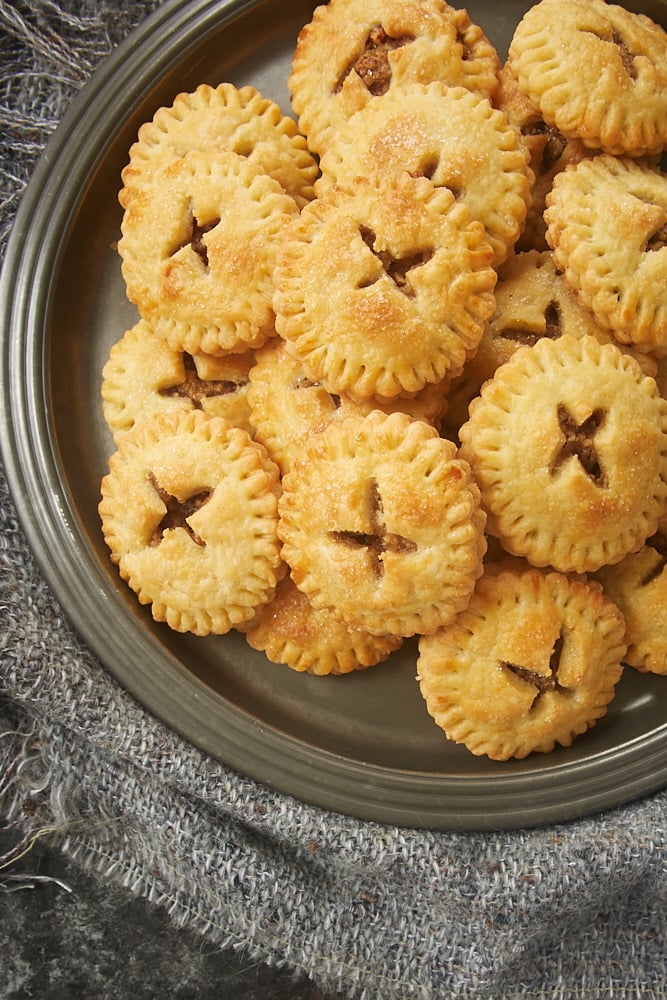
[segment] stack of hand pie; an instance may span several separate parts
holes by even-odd
[[[332,0],[317,9],[297,39],[289,80],[296,122],[254,88],[204,84],[157,111],[140,129],[122,176],[122,275],[139,320],[114,344],[103,372],[102,408],[115,442],[99,505],[105,539],[122,577],[159,622],[200,635],[238,630],[272,661],[315,674],[348,673],[385,661],[408,636],[418,635],[417,674],[427,710],[450,739],[497,760],[568,745],[605,713],[624,666],[667,675],[667,362],[667,182],[659,163],[667,136],[667,35],[647,18],[600,0],[540,0],[518,24],[504,66],[482,28],[442,0]]]

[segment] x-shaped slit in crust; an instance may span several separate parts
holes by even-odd
[[[376,235],[370,227],[360,226],[360,234],[365,243],[382,266],[383,270],[392,280],[398,289],[409,298],[413,298],[415,293],[408,280],[408,275],[410,271],[423,265],[429,261],[433,255],[433,249],[419,251],[402,258],[394,258],[386,251],[375,251],[374,246]],[[368,287],[378,281],[376,276],[358,284],[360,288]]]
[[[557,302],[553,301],[546,307],[544,314],[545,326],[544,331],[536,331],[528,328],[510,327],[502,330],[502,336],[523,346],[534,346],[541,338],[556,339],[561,335],[560,312]]]
[[[507,661],[501,661],[501,667],[510,672],[523,681],[537,688],[535,696],[531,705],[533,709],[541,695],[548,691],[552,691],[565,695],[571,694],[571,690],[561,684],[558,678],[564,642],[564,636],[562,630],[552,646],[549,662],[549,673],[545,674]]]
[[[660,576],[667,565],[667,536],[657,531],[653,536],[646,541],[645,546],[654,550],[658,558],[656,562],[652,568],[646,572],[640,580],[640,586],[646,586],[653,582]]]
[[[384,520],[384,508],[377,481],[372,479],[369,486],[369,515],[370,531],[333,530],[330,534],[334,540],[348,547],[368,550],[374,575],[379,579],[383,577],[385,570],[383,558],[385,552],[399,553],[411,553],[417,551],[417,543],[399,534],[388,532]]]
[[[629,78],[633,80],[637,79],[637,73],[634,61],[636,54],[631,51],[621,33],[615,29],[612,28],[611,37],[597,32],[590,29],[583,29],[583,33],[591,34],[603,41],[612,43],[617,46],[623,67]]]
[[[194,213],[192,206],[190,206],[188,219],[185,237],[171,252],[169,256],[173,256],[185,247],[190,246],[194,252],[200,259],[206,270],[209,266],[208,250],[203,238],[203,236],[215,228],[220,222],[220,218],[215,218],[206,223],[200,223]]]
[[[304,375],[296,379],[293,387],[298,390],[308,388],[323,388],[320,382],[314,381]],[[332,401],[334,409],[339,409],[342,404],[340,395],[328,392],[328,390],[324,390],[328,394]]]
[[[339,93],[343,86],[345,80],[351,72],[355,72],[371,95],[380,96],[388,92],[392,75],[387,53],[413,41],[415,36],[407,35],[394,38],[388,35],[381,24],[375,24],[370,27],[362,52],[353,58],[340,75],[334,88],[334,93]]]
[[[606,476],[600,462],[595,445],[595,435],[604,422],[605,414],[602,409],[595,409],[587,419],[579,425],[564,404],[559,404],[557,410],[559,427],[564,437],[564,441],[552,466],[552,474],[566,461],[572,457],[576,457],[589,478],[599,487],[604,488],[606,484]]]
[[[416,179],[420,178],[424,178],[431,181],[436,188],[443,188],[449,190],[455,199],[459,200],[465,196],[465,188],[441,181],[436,179],[436,175],[441,165],[441,159],[437,152],[424,154],[421,162],[414,170],[410,172],[410,176]]]
[[[161,389],[159,394],[166,397],[177,397],[190,399],[195,409],[201,409],[204,400],[211,397],[225,395],[238,391],[245,383],[232,380],[202,380],[198,375],[193,358],[188,353],[183,353],[184,380],[178,384]]]
[[[161,487],[152,472],[147,477],[166,508],[166,512],[154,531],[150,541],[151,546],[159,545],[166,531],[175,528],[183,528],[197,546],[204,547],[206,542],[196,533],[187,520],[210,499],[211,491],[203,491],[188,498],[184,501],[180,501]]]

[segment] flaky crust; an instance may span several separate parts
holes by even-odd
[[[643,673],[667,674],[667,517],[662,517],[655,534],[651,536],[639,552],[628,555],[618,564],[602,568],[596,575],[605,592],[620,608],[625,618],[627,651],[624,659],[626,663]]]
[[[447,386],[448,406],[444,426],[455,430],[467,419],[469,402],[480,392],[482,386],[521,346],[532,345],[543,337],[555,339],[563,335],[576,337],[593,336],[601,343],[613,343],[630,352],[645,373],[652,376],[656,375],[657,363],[653,357],[618,344],[611,331],[599,324],[591,310],[584,306],[557,269],[550,251],[531,250],[512,255],[498,271],[498,282],[495,289],[496,307],[474,356],[466,365],[462,374]]]
[[[393,175],[380,182],[360,178],[352,189],[331,188],[325,200],[317,199],[304,208],[298,220],[287,230],[274,271],[276,328],[312,379],[334,393],[342,392],[361,398],[377,395],[388,398],[415,392],[460,370],[477,345],[494,306],[495,271],[491,265],[492,252],[480,223],[471,221],[468,210],[446,189],[434,189],[427,179]]]
[[[251,433],[250,409],[247,399],[250,369],[254,362],[254,352],[216,357],[198,354],[193,356],[171,349],[164,338],[158,336],[147,322],[139,319],[112,347],[103,370],[101,392],[104,416],[116,443],[138,422],[160,412],[199,409],[208,414],[226,418],[231,423]]]
[[[275,338],[255,353],[255,362],[249,373],[248,401],[255,438],[261,442],[283,473],[287,472],[294,458],[300,454],[304,445],[313,433],[318,433],[332,422],[342,420],[349,416],[362,416],[374,409],[381,409],[388,413],[398,410],[437,426],[446,407],[444,391],[440,384],[427,386],[414,397],[407,398],[401,397],[389,403],[381,403],[376,396],[362,400],[343,394],[331,394],[320,384],[308,378],[301,363],[289,353],[286,343],[279,338]]]
[[[277,531],[278,469],[248,434],[220,417],[210,417],[199,411],[160,414],[133,427],[123,438],[117,452],[110,458],[109,471],[102,481],[99,509],[105,541],[121,576],[136,593],[140,602],[151,606],[152,617],[178,631],[199,634],[222,634],[252,617],[256,608],[271,598],[285,568],[281,560]]]
[[[516,128],[529,155],[529,163],[533,176],[529,203],[522,230],[514,247],[519,252],[533,249],[541,251],[548,249],[545,233],[546,227],[543,216],[546,196],[551,189],[555,176],[568,166],[594,154],[579,139],[568,139],[554,126],[546,123],[538,110],[521,90],[506,62],[499,74],[499,87],[493,105],[503,112],[510,124]]]
[[[276,181],[237,153],[191,152],[158,173],[153,183],[132,198],[123,216],[122,237],[118,246],[128,298],[136,305],[140,313],[174,350],[215,355],[244,351],[260,345],[275,332],[271,300],[273,292],[272,276],[278,242],[287,223],[299,213],[295,202]]]
[[[542,0],[529,9],[515,30],[509,51],[509,65],[521,88],[549,124],[555,125],[567,138],[580,139],[588,146],[616,155],[641,155],[660,151],[667,140],[667,36],[662,28],[647,17],[603,0]]]
[[[636,361],[611,344],[601,345],[595,338],[564,336],[555,341],[542,339],[532,347],[521,348],[499,369],[470,406],[470,418],[460,429],[461,455],[471,464],[489,517],[488,528],[511,554],[526,557],[534,565],[584,573],[615,562],[639,548],[654,531],[667,501],[667,403],[658,393],[654,379],[644,376]]]
[[[553,250],[555,262],[585,304],[593,310],[599,322],[611,329],[618,340],[633,344],[640,350],[661,355],[667,354],[667,178],[660,170],[640,161],[605,155],[581,162],[558,176],[548,197],[545,218],[547,225],[546,239]]]
[[[454,616],[467,602],[479,575],[485,546],[483,515],[479,508],[479,493],[466,464],[458,459],[453,445],[439,437],[433,427],[402,414],[373,411],[364,418],[350,417],[312,437],[284,479],[280,507],[279,533],[294,582],[317,608],[327,608],[347,623],[375,634],[411,635],[431,631]]]
[[[505,115],[480,94],[435,82],[427,85],[415,84],[393,90],[371,102],[339,128],[321,159],[322,175],[315,185],[316,196],[325,197],[330,183],[350,184],[358,177],[373,177],[395,171],[405,172],[412,176],[427,176],[435,186],[448,188],[468,207],[472,218],[483,223],[494,254],[494,266],[503,262],[520,234],[525,218],[534,176],[528,164],[528,152],[515,128],[510,125]]]
[[[266,655],[272,662],[286,665],[298,672],[305,672],[319,676],[348,674],[380,663],[401,646],[403,640],[395,636],[376,636],[359,629],[348,626],[326,609],[315,609],[287,574],[279,583],[274,598],[260,609],[250,624],[242,629],[250,646]]]
[[[313,151],[321,155],[333,134],[345,120],[380,94],[411,83],[438,80],[452,86],[462,86],[491,98],[497,87],[498,55],[482,30],[470,20],[465,10],[456,10],[442,0],[332,0],[316,8],[310,21],[299,33],[288,83],[300,128]]]
[[[618,608],[595,587],[559,573],[530,570],[485,575],[479,582],[468,608],[449,626],[419,640],[418,679],[428,712],[451,740],[464,744],[472,753],[496,759],[523,758],[533,752],[551,752],[557,744],[568,746],[605,714],[623,670],[621,660],[625,650],[623,617]]]
[[[119,203],[126,208],[134,194],[151,185],[156,172],[190,152],[212,150],[233,152],[242,156],[278,181],[286,192],[301,206],[313,197],[313,183],[318,173],[317,163],[307,147],[305,137],[300,134],[293,119],[283,114],[275,102],[263,96],[252,86],[237,87],[225,81],[216,87],[201,83],[193,92],[178,93],[171,106],[159,108],[152,120],[141,125],[136,141],[130,148],[129,161],[122,172],[123,186],[119,193]]]

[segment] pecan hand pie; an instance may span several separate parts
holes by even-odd
[[[331,0],[315,9],[312,19],[300,32],[292,61],[292,70],[288,83],[301,131],[307,137],[309,148],[319,155],[324,151],[332,135],[348,117],[383,94],[411,83],[438,80],[452,86],[462,86],[491,98],[497,87],[498,55],[480,27],[471,22],[465,10],[457,10],[442,0]]]
[[[360,400],[345,394],[333,394],[307,376],[300,362],[290,354],[284,341],[276,337],[255,353],[255,362],[249,373],[250,386],[247,397],[255,436],[266,448],[270,456],[284,473],[288,470],[293,459],[298,456],[309,437],[325,428],[329,423],[355,415],[362,416],[374,409],[382,409],[386,412],[398,410],[437,426],[447,405],[441,384],[426,387],[414,397],[400,397],[390,403],[381,404],[375,397]]]
[[[634,344],[639,350],[667,355],[667,178],[658,168],[626,158],[600,155],[559,174],[547,199],[545,218],[547,225],[546,239],[553,250],[555,262],[585,304],[593,310],[599,322],[610,328],[619,341]]]
[[[248,434],[220,417],[210,417],[198,410],[158,415],[136,425],[123,438],[103,480],[99,508],[105,541],[122,578],[137,595],[140,603],[150,605],[154,620],[168,623],[173,630],[198,634],[222,634],[253,616],[255,609],[273,597],[275,586],[284,573],[277,534],[278,469]]]
[[[553,125],[548,125],[530,100],[521,90],[509,67],[506,63],[499,73],[500,86],[493,104],[506,115],[509,123],[519,131],[523,143],[529,154],[529,162],[534,178],[530,193],[530,200],[522,231],[515,245],[517,251],[548,249],[545,234],[546,227],[543,217],[546,196],[552,187],[555,176],[571,164],[575,164],[585,157],[594,154],[578,139],[568,139]]]
[[[254,362],[254,353],[231,354],[218,357],[173,351],[164,339],[156,334],[148,323],[141,319],[112,346],[104,368],[101,391],[104,416],[116,442],[139,421],[159,412],[200,409],[209,414],[224,417],[231,423],[253,434],[248,401],[249,371]]]
[[[307,148],[305,137],[300,134],[293,120],[282,113],[278,105],[251,86],[239,88],[226,81],[215,88],[202,83],[193,93],[179,93],[170,107],[161,107],[150,122],[145,123],[140,127],[136,141],[130,149],[129,161],[122,172],[123,187],[119,194],[119,203],[126,208],[134,194],[152,184],[156,172],[190,152],[212,150],[233,152],[243,156],[278,181],[286,192],[301,206],[313,197],[313,183],[318,173],[317,162]]]
[[[557,744],[567,747],[605,715],[623,671],[624,625],[622,613],[595,585],[570,579],[561,573],[532,570],[483,575],[467,608],[449,625],[419,640],[418,679],[428,712],[450,740],[464,744],[472,753],[500,760],[525,757],[532,752],[551,752]]]
[[[378,396],[388,399],[407,393],[413,393],[458,371],[476,348],[494,304],[495,271],[491,265],[492,252],[480,223],[471,221],[466,206],[456,202],[450,190],[434,188],[429,181],[396,174],[382,180],[359,178],[352,189],[331,188],[326,197],[309,203],[286,232],[274,271],[276,327],[312,380],[322,383],[328,391],[361,397]]]
[[[488,516],[488,529],[511,554],[526,557],[534,565],[581,573],[592,572],[640,548],[654,532],[667,504],[667,402],[659,394],[654,380],[644,375],[636,361],[611,344],[601,345],[595,338],[564,336],[557,340],[541,339],[532,347],[521,347],[482,388],[481,394],[470,403],[470,419],[460,428],[461,456],[471,464]]]
[[[617,343],[611,331],[599,324],[590,310],[584,306],[556,268],[551,253],[532,250],[512,255],[498,271],[498,282],[495,289],[496,308],[480,341],[475,357],[468,361],[461,376],[450,381],[446,390],[448,403],[445,426],[455,430],[466,420],[469,403],[478,394],[484,382],[493,376],[497,368],[511,357],[519,347],[533,344],[543,337],[554,339],[566,334],[576,337],[593,336],[601,343]],[[644,372],[652,376],[656,374],[657,364],[652,356],[622,347],[633,355]]]
[[[517,132],[501,111],[494,109],[487,98],[460,87],[450,87],[436,81],[428,85],[415,84],[391,91],[368,105],[338,129],[320,163],[322,175],[315,185],[316,196],[325,198],[330,183],[350,184],[358,177],[381,177],[388,172],[402,171],[414,177],[427,177],[434,186],[448,189],[469,208],[472,218],[483,223],[493,250],[495,266],[503,261],[520,234],[525,218],[534,176],[528,164],[528,153]]]
[[[554,126],[568,139],[581,139],[587,146],[616,155],[642,155],[659,151],[667,141],[667,33],[648,17],[602,0],[542,0],[529,9],[515,30],[509,51],[509,65],[521,88],[548,124]]]
[[[595,576],[600,581],[606,594],[618,605],[625,616],[627,652],[624,658],[625,662],[640,672],[667,675],[667,517],[662,517],[657,530],[648,540],[640,551],[627,556],[618,564],[602,568]]]
[[[467,604],[481,569],[485,547],[484,518],[479,506],[479,493],[466,464],[458,459],[454,445],[440,437],[433,427],[402,414],[373,411],[365,417],[350,417],[313,436],[282,480],[283,490],[279,506],[279,533],[294,582],[316,608],[327,608],[348,624],[375,634],[407,636],[431,631],[450,619]]]
[[[306,672],[318,676],[347,674],[382,662],[403,643],[401,638],[388,635],[372,635],[363,630],[346,625],[327,610],[313,608],[304,593],[297,588],[289,576],[285,576],[278,584],[274,598],[260,609],[250,623],[240,628],[251,647],[262,652],[274,663],[285,664],[297,672]]]
[[[272,275],[278,243],[286,224],[299,213],[296,203],[277,182],[237,153],[197,151],[173,162],[132,198],[123,216],[122,237],[118,245],[127,295],[141,314],[174,350],[215,355],[245,351],[261,344],[275,332],[271,300],[273,292]]]

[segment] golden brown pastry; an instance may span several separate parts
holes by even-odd
[[[288,84],[301,131],[307,138],[310,149],[321,155],[333,134],[348,117],[383,94],[411,83],[427,83],[437,79],[451,86],[462,86],[489,97],[496,91],[499,62],[496,51],[480,27],[474,24],[464,9],[456,9],[441,0],[330,0],[327,4],[316,7],[310,22],[303,27],[298,37]]]
[[[272,276],[279,241],[286,224],[299,213],[295,202],[275,180],[237,153],[192,152],[161,170],[130,202],[123,216],[122,237],[118,245],[127,295],[141,314],[174,350],[215,355],[241,353],[258,346],[275,333],[271,300],[273,292]]]
[[[381,180],[387,173],[399,171],[414,177],[427,177],[435,186],[448,188],[470,211],[471,217],[483,224],[494,253],[494,266],[503,262],[520,234],[525,218],[534,176],[528,164],[528,153],[517,132],[501,111],[494,109],[487,98],[460,87],[451,87],[435,82],[428,85],[416,84],[392,90],[370,103],[339,128],[321,159],[322,175],[315,185],[316,196],[325,198],[332,182],[350,186],[359,177]]]
[[[532,347],[519,348],[483,387],[480,395],[470,405],[470,419],[460,428],[461,456],[470,463],[481,491],[489,529],[509,553],[527,558],[534,565],[581,573],[592,572],[638,549],[654,532],[667,504],[667,403],[659,394],[654,380],[644,375],[636,361],[611,344],[601,345],[596,338],[563,336],[557,340],[541,339]]]
[[[104,416],[116,442],[139,421],[159,412],[200,409],[209,414],[225,417],[231,423],[253,434],[248,401],[249,372],[254,362],[254,352],[216,357],[199,354],[194,355],[172,350],[164,339],[156,334],[146,321],[140,319],[112,347],[104,367],[101,391]]]
[[[659,523],[657,531],[648,539],[641,550],[627,556],[618,564],[602,568],[596,575],[609,597],[619,606],[625,617],[627,652],[624,658],[626,663],[643,673],[667,674],[667,556],[667,517],[663,517]]]
[[[137,425],[123,437],[102,482],[99,509],[105,541],[122,578],[135,591],[141,604],[149,604],[155,621],[166,622],[173,630],[204,635],[211,633],[222,634],[253,616],[256,608],[272,598],[277,582],[285,572],[277,535],[278,469],[259,444],[221,417],[211,417],[198,410],[157,415]]]
[[[306,672],[318,676],[347,674],[380,663],[401,646],[403,640],[395,636],[372,635],[361,629],[348,626],[326,609],[315,609],[287,574],[279,583],[274,598],[260,609],[249,624],[241,627],[250,646],[266,655],[272,662],[286,665],[298,672]]]
[[[600,323],[611,329],[618,340],[659,356],[667,354],[667,177],[658,169],[644,162],[601,154],[558,175],[548,196],[545,214],[547,241],[553,249],[554,260],[585,305],[591,309]]]
[[[120,204],[126,209],[134,194],[153,184],[153,176],[159,170],[192,151],[229,151],[245,157],[264,172],[275,178],[300,207],[313,197],[313,183],[318,173],[318,167],[293,119],[283,114],[278,105],[251,86],[238,87],[226,81],[215,87],[202,83],[192,92],[179,93],[170,107],[160,107],[151,121],[141,124],[136,141],[130,149],[129,161],[122,172],[123,187],[119,193]]]
[[[345,394],[331,394],[320,384],[308,378],[300,362],[289,353],[286,343],[277,337],[256,352],[255,362],[249,373],[250,386],[247,397],[255,436],[266,448],[270,456],[284,473],[288,470],[293,459],[298,457],[310,436],[324,429],[329,423],[357,415],[363,415],[374,409],[382,409],[386,412],[398,410],[437,426],[447,405],[441,384],[426,387],[413,398],[400,397],[390,403],[381,404],[376,397],[359,400]]]
[[[321,382],[330,393],[345,393],[360,398],[378,396],[388,399],[417,392],[459,371],[476,348],[494,304],[495,271],[491,265],[492,252],[480,223],[471,221],[468,210],[445,188],[435,189],[427,179],[394,174],[383,181],[359,178],[352,189],[332,188],[325,198],[310,202],[286,232],[274,271],[276,328],[313,381]]]
[[[498,270],[498,282],[495,289],[496,309],[488,324],[474,357],[466,363],[463,373],[448,383],[447,392],[448,407],[444,426],[454,432],[467,419],[469,403],[480,391],[482,385],[522,346],[532,345],[542,338],[555,339],[565,334],[576,337],[593,336],[601,343],[618,343],[609,329],[600,325],[591,311],[583,305],[557,269],[550,252],[533,250],[515,254]],[[657,364],[653,357],[623,346],[637,361],[645,374],[656,376]]]
[[[418,679],[428,712],[450,740],[464,744],[472,753],[500,760],[525,757],[532,752],[551,752],[557,744],[567,747],[605,715],[623,671],[624,623],[620,610],[593,584],[568,579],[564,574],[529,569],[486,574],[479,582],[469,605],[451,624],[419,640]]]
[[[454,445],[442,439],[433,427],[399,412],[388,415],[376,410],[364,417],[350,417],[313,436],[282,481],[279,533],[293,580],[316,608],[327,608],[349,625],[377,634],[406,636],[431,631],[450,619],[466,605],[481,570],[485,543],[478,491],[466,464],[458,459]]]
[[[509,51],[509,66],[519,85],[549,125],[554,125],[567,139],[579,139],[587,146],[613,154],[637,156],[660,151],[667,140],[667,35],[661,27],[644,15],[601,0],[543,0],[529,8],[515,30]]]

